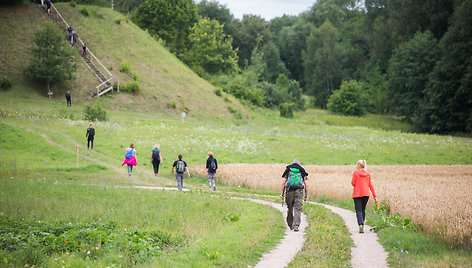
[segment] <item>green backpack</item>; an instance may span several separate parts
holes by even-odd
[[[292,190],[300,189],[304,189],[304,187],[302,175],[300,169],[291,167],[289,170],[289,171],[287,179],[286,188]]]

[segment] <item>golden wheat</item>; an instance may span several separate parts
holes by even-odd
[[[441,236],[449,242],[471,243],[472,233],[472,166],[468,165],[460,166],[417,165],[413,166],[368,166],[367,169],[371,175],[375,190],[379,199],[389,205],[393,213],[399,212],[403,216],[410,216],[415,223],[423,225],[424,230],[429,233]],[[219,166],[217,179],[229,185],[272,190],[280,190],[281,184],[281,176],[286,165],[280,164],[229,164]],[[351,178],[355,166],[317,166],[311,165],[305,167],[310,176],[308,182],[311,194],[317,196],[325,195],[334,199],[350,198],[352,193]],[[204,174],[204,167],[199,167],[196,171],[200,174]]]

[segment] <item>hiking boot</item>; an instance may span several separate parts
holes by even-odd
[[[127,173],[129,174],[130,177],[131,175],[131,173]]]
[[[213,190],[216,191],[216,186],[215,187],[214,185]]]
[[[364,233],[364,226],[360,225],[362,226],[359,226],[359,233]]]
[[[294,226],[293,229],[294,232],[298,232],[299,231],[299,227],[298,226]]]

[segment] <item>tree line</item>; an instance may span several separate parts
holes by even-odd
[[[164,44],[173,53],[203,77],[225,91],[253,105],[269,107],[292,107],[297,110],[306,108],[304,95],[311,96],[310,105],[349,115],[361,115],[365,113],[386,113],[398,116],[412,122],[418,131],[433,133],[472,132],[472,15],[472,0],[318,0],[306,11],[296,16],[283,16],[267,21],[256,15],[247,14],[241,19],[234,18],[229,9],[215,0],[202,0],[197,4],[192,0],[114,0],[115,8],[124,13],[128,13],[134,22]],[[103,4],[108,0],[77,0],[76,2]]]
[[[196,4],[191,0],[148,0],[138,5],[136,0],[136,8],[133,12],[134,21],[140,26],[163,40],[171,50],[198,73],[226,91],[255,105],[274,107],[284,103],[291,104],[296,108],[303,109],[304,105],[302,93],[311,96],[313,106],[353,115],[361,115],[366,112],[375,113],[387,113],[400,116],[412,122],[418,131],[435,133],[472,132],[472,15],[472,0],[317,0],[309,10],[296,16],[283,16],[267,21],[256,15],[246,15],[241,19],[235,19],[227,7],[212,0],[204,0]]]

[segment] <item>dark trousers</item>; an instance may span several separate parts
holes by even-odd
[[[361,197],[353,198],[356,212],[357,221],[359,226],[364,225],[365,219],[365,212],[367,203],[369,199],[369,196],[365,196]]]
[[[285,200],[288,208],[287,216],[286,220],[288,225],[291,229],[298,229],[299,226],[301,221],[301,213],[303,206],[303,190],[301,189],[299,190],[291,191],[287,191]]]
[[[71,107],[71,99],[66,99],[67,101],[67,106]]]
[[[154,174],[158,174],[159,170],[160,160],[153,159],[152,162],[154,170]]]
[[[88,137],[87,148],[89,149],[91,143],[91,149],[93,149],[93,147],[94,137],[92,136],[91,138],[90,136]]]

